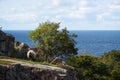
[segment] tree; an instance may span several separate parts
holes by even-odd
[[[72,57],[67,60],[67,63],[75,68],[76,72],[76,76],[78,80],[107,80],[107,77],[109,73],[108,68],[108,66],[100,61],[98,57],[93,56],[89,55],[85,55],[81,54],[83,55],[77,56]]]
[[[116,69],[118,70],[112,70],[111,72],[111,76],[109,80],[120,80],[120,69]]]
[[[107,65],[109,66],[109,70],[110,74],[109,80],[120,80],[120,50],[114,50],[110,51],[106,53],[101,57],[101,61]]]
[[[61,30],[59,30],[60,24],[61,23],[57,23],[46,21],[48,22],[46,22],[39,24],[38,28],[33,31],[30,32],[30,37],[33,41],[38,49],[42,50],[43,54],[43,56],[47,61],[51,59],[50,58],[60,57],[65,58],[69,57],[70,56],[76,55],[77,53],[77,48],[75,48],[75,45],[76,43],[74,39],[75,38],[78,36],[75,34],[68,33],[70,32],[66,30],[68,29],[65,28]]]
[[[109,65],[111,70],[115,69],[119,69],[120,67],[120,50],[112,50],[112,51],[105,53],[104,54],[101,58],[101,61],[108,65],[108,67]]]

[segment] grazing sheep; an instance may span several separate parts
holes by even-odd
[[[35,60],[37,54],[32,50],[29,50],[27,53],[27,58],[33,60]]]

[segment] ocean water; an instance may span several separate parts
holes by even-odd
[[[69,32],[74,33],[78,35],[79,36],[75,39],[77,43],[76,46],[79,50],[78,51],[79,55],[81,53],[86,53],[99,56],[100,55],[101,55],[105,52],[106,52],[110,51],[114,49],[116,50],[120,50],[120,33],[119,29],[118,31],[85,31],[79,30],[81,31],[71,31]],[[29,32],[31,31],[14,31],[10,30],[12,31],[4,31],[11,34],[15,36],[16,40],[22,42],[27,43],[30,47],[34,47],[36,45],[34,45],[29,37]]]
[[[4,32],[11,34],[14,36],[16,41],[19,41],[27,44],[31,47],[34,47],[35,46],[29,36],[29,32],[31,31],[23,30],[5,30]]]

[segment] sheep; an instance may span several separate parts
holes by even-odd
[[[27,53],[27,58],[33,60],[34,61],[37,55],[35,51],[31,50],[30,49]]]

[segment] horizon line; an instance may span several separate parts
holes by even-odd
[[[113,30],[111,29],[107,30],[109,29],[101,30],[103,29],[97,30],[99,29],[95,29],[91,30],[93,29],[87,30],[72,30],[66,29],[69,31],[120,31],[120,28],[119,30],[117,29]],[[34,29],[29,30],[17,29],[11,29],[5,30],[7,29],[1,29],[4,31],[30,31]]]

